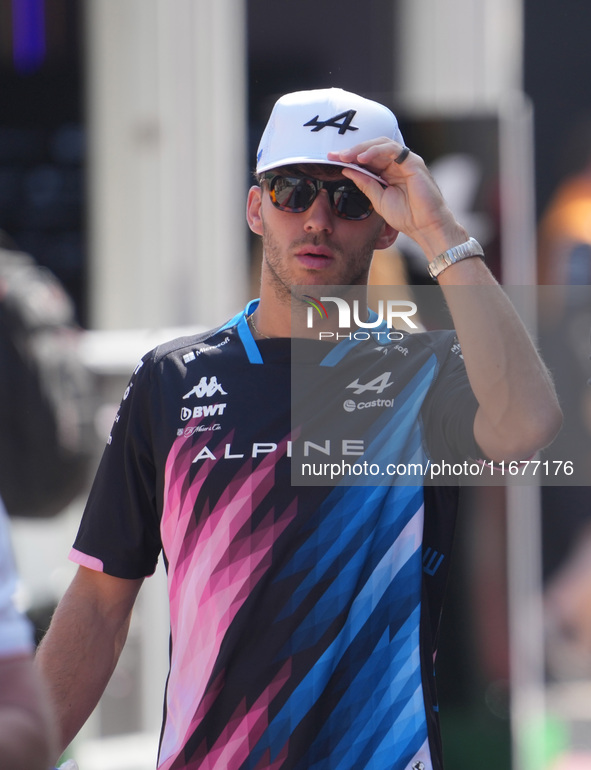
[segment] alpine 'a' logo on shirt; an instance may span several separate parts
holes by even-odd
[[[394,383],[390,382],[389,379],[391,375],[391,372],[385,372],[366,384],[360,384],[358,378],[347,386],[348,389],[354,389],[354,394],[359,395],[367,391],[371,391],[380,394]]]
[[[352,126],[351,122],[357,111],[352,109],[341,113],[323,121],[319,121],[319,114],[306,123],[305,122],[304,127],[313,126],[312,132],[318,132],[327,127],[339,128],[338,133],[342,135],[346,133],[349,130],[354,131],[358,130],[358,127]]]
[[[200,379],[198,384],[193,387],[191,391],[190,391],[183,396],[183,399],[187,399],[194,395],[198,398],[210,397],[218,393],[223,395],[227,395],[227,393],[223,388],[221,383],[218,383],[216,375],[209,378],[209,382],[206,376],[205,376]]]

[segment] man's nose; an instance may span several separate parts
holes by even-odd
[[[330,198],[326,190],[321,189],[309,209],[304,212],[306,216],[305,227],[306,231],[328,231],[332,232],[334,225],[334,215]]]

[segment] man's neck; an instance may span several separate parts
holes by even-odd
[[[318,298],[307,294],[305,288],[299,297],[295,294],[279,298],[273,292],[265,291],[262,286],[259,305],[249,318],[251,330],[256,338],[295,337],[301,338],[328,339],[330,334],[344,331],[339,324],[340,316],[336,302],[321,304],[322,312],[318,310]],[[354,295],[358,298],[359,315],[365,320],[368,312],[366,287],[355,287],[360,290]],[[332,287],[331,292],[344,299],[346,292],[338,292],[339,287]]]

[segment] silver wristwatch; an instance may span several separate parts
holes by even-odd
[[[476,239],[470,237],[468,241],[449,249],[435,258],[428,266],[428,270],[432,278],[436,279],[441,272],[450,266],[462,260],[473,257],[477,257],[484,258],[484,252],[482,247]]]

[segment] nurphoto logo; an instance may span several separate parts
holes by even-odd
[[[403,323],[411,330],[416,330],[418,327],[413,318],[418,312],[417,304],[409,300],[380,299],[377,304],[377,310],[370,314],[369,318],[362,320],[360,316],[360,302],[356,298],[351,302],[341,297],[333,296],[324,296],[317,298],[310,295],[302,295],[309,306],[307,310],[306,324],[308,329],[314,328],[316,314],[323,320],[328,319],[330,311],[326,308],[327,303],[333,303],[332,311],[336,305],[338,328],[349,331],[343,334],[332,331],[319,331],[319,339],[341,339],[345,338],[359,340],[370,339],[372,335],[376,337],[384,337],[390,340],[400,340],[405,336],[394,328],[394,322]],[[383,326],[384,322],[390,331],[386,332],[378,328]]]

